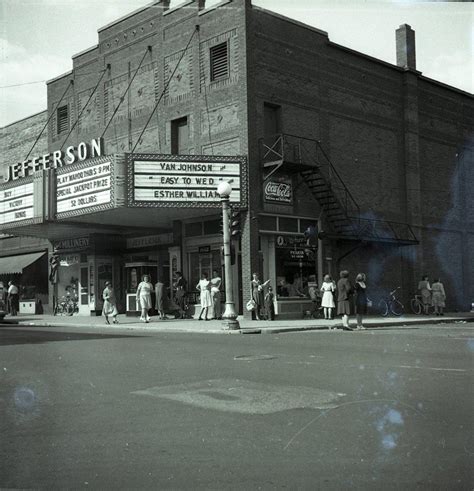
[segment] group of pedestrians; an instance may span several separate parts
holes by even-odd
[[[429,277],[425,274],[418,284],[418,290],[420,293],[424,314],[429,316],[429,310],[430,306],[434,306],[434,311],[436,315],[440,316],[444,315],[444,312],[446,297],[444,286],[438,278],[434,279],[433,283],[430,286]]]
[[[340,277],[337,283],[333,280],[329,274],[325,275],[321,288],[322,296],[321,305],[324,314],[324,318],[329,320],[333,318],[333,312],[336,308],[337,302],[337,314],[342,316],[343,330],[353,330],[349,324],[349,317],[351,313],[351,301],[354,297],[354,305],[357,322],[356,330],[362,330],[366,328],[363,325],[363,318],[367,313],[367,307],[370,301],[367,296],[366,274],[360,273],[356,276],[354,285],[350,282],[349,273],[346,269],[340,272]],[[337,329],[336,326],[331,329]]]
[[[209,280],[207,273],[203,272],[201,278],[195,288],[200,291],[200,304],[201,308],[198,320],[203,320],[203,314],[204,316],[204,320],[220,319],[222,318],[221,307],[221,296],[220,291],[222,280],[217,270],[213,270],[213,277]],[[213,308],[213,317],[209,317],[209,309]]]
[[[19,288],[13,281],[9,281],[6,291],[3,282],[0,281],[0,309],[1,311],[4,303],[6,310],[11,316],[17,316],[19,309]],[[6,294],[6,302],[4,298]]]

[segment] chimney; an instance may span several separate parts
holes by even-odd
[[[416,70],[416,61],[415,38],[415,31],[407,24],[402,24],[396,31],[396,54],[397,66],[408,69]]]

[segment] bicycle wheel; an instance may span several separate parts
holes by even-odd
[[[72,316],[74,312],[74,306],[70,303],[68,303],[65,307],[65,312],[68,316]]]
[[[401,316],[404,312],[404,308],[403,304],[399,301],[397,300],[395,300],[390,303],[390,309],[392,313],[396,316]]]
[[[389,306],[387,302],[387,301],[382,299],[382,300],[379,301],[378,306],[378,310],[381,316],[385,317],[388,315],[389,311]]]
[[[413,313],[417,315],[420,315],[422,310],[421,305],[418,299],[414,298],[412,299],[411,300],[411,308]]]

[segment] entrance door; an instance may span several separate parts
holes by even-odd
[[[89,280],[89,265],[85,265],[80,267],[79,290],[79,314],[86,315],[90,315],[90,308],[89,303],[90,303]]]

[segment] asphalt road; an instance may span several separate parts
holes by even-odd
[[[474,485],[473,459],[474,455],[474,329],[467,324],[376,329],[359,332],[314,332],[271,335],[181,334],[94,331],[81,333],[76,329],[0,327],[0,488],[71,489],[405,489],[472,489]]]

